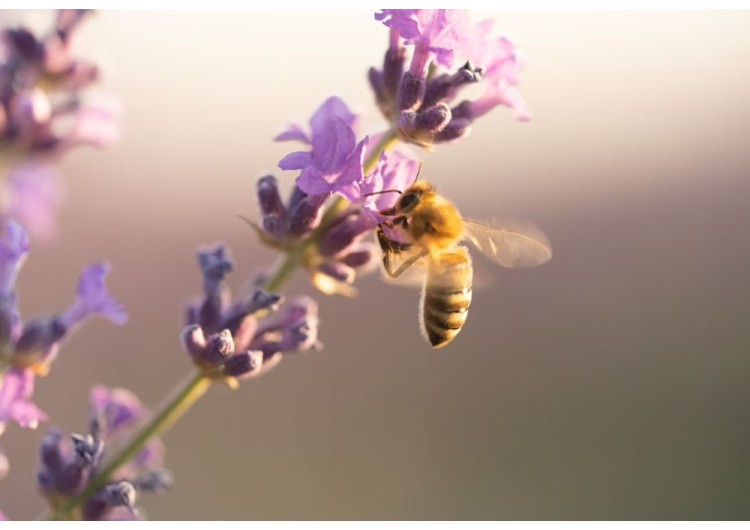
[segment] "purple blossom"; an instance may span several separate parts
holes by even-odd
[[[45,35],[39,37],[26,28],[17,28],[0,31],[0,43],[3,47],[0,54],[0,146],[10,167],[19,163],[26,166],[14,171],[7,179],[0,214],[13,216],[25,225],[34,236],[47,239],[54,235],[54,220],[62,199],[61,186],[39,165],[53,163],[72,149],[85,145],[99,148],[108,146],[118,139],[119,106],[113,101],[94,102],[89,100],[85,90],[98,81],[99,73],[97,66],[74,56],[72,44],[82,21],[86,18],[87,10],[59,10],[54,27]],[[33,169],[27,165],[31,161],[36,165]]]
[[[366,272],[371,269],[376,254],[374,245],[361,241],[374,226],[372,220],[364,214],[359,207],[354,205],[335,217],[320,236],[318,243],[307,255],[302,265],[310,272],[314,285],[325,294],[342,294],[353,296],[357,291],[351,286],[357,272]],[[324,195],[309,196],[296,187],[286,205],[281,200],[276,179],[270,175],[260,178],[258,184],[258,201],[262,217],[260,223],[250,222],[262,243],[277,250],[285,251],[301,242],[320,222]],[[361,202],[360,182],[353,186]]]
[[[526,122],[531,114],[516,88],[522,67],[522,62],[518,53],[507,38],[492,35],[493,21],[483,21],[470,28],[465,11],[441,10],[384,10],[376,14],[376,18],[392,29],[381,70],[371,69],[368,76],[379,108],[404,141],[429,149],[436,143],[453,141],[467,134],[473,122],[498,105],[510,107],[518,120]],[[462,101],[458,105],[452,106],[464,88],[474,84],[483,84],[484,92],[478,99]],[[404,49],[394,38],[394,32],[403,37],[406,45],[414,45],[410,68],[405,72],[402,68]],[[462,66],[452,71],[454,58],[462,58]]]
[[[61,320],[69,330],[78,325],[87,318],[94,316],[101,316],[120,326],[127,321],[127,315],[121,303],[106,291],[105,280],[110,268],[107,264],[95,264],[85,268],[80,277],[77,293],[77,297],[73,304],[61,316]]]
[[[13,295],[17,276],[29,250],[29,242],[26,230],[18,223],[11,219],[7,219],[2,222],[3,228],[3,234],[0,240],[0,296],[5,298]]]
[[[24,427],[32,427],[47,417],[30,401],[33,394],[35,376],[47,374],[58,353],[61,340],[86,317],[99,314],[116,323],[123,323],[126,317],[122,306],[104,289],[104,279],[109,267],[102,265],[94,265],[84,270],[79,283],[78,297],[68,310],[58,315],[35,318],[22,322],[16,306],[15,282],[20,267],[28,251],[28,238],[25,230],[13,220],[3,220],[4,236],[0,241],[0,359],[8,367],[0,386],[0,425],[12,419]]]
[[[364,152],[368,142],[367,138],[357,143],[353,125],[356,118],[341,99],[333,97],[325,101],[310,120],[311,135],[307,136],[300,126],[292,126],[275,138],[277,141],[298,140],[311,145],[312,151],[297,151],[285,156],[278,164],[282,170],[302,170],[297,180],[297,184],[302,191],[309,195],[318,195],[338,193],[351,200],[356,200],[357,182],[363,178],[363,164]]]
[[[32,371],[11,367],[5,373],[0,384],[0,425],[5,425],[10,419],[16,422],[23,428],[36,428],[40,421],[46,421],[47,417],[45,413],[30,401],[34,391],[34,381],[35,377]]]
[[[135,394],[128,390],[120,388],[109,388],[102,385],[96,385],[91,390],[89,399],[91,412],[100,421],[101,437],[109,438],[117,435],[131,427],[144,417],[145,409]]]
[[[280,362],[283,354],[310,349],[318,346],[317,335],[317,305],[313,300],[303,297],[284,302],[281,296],[257,288],[249,297],[244,297],[232,303],[223,275],[215,281],[206,281],[206,276],[211,274],[210,268],[202,267],[204,279],[204,298],[190,305],[187,312],[187,319],[182,338],[184,347],[199,370],[206,376],[225,381],[232,385],[236,384],[236,379],[254,377],[263,374]],[[201,310],[217,291],[224,291],[226,295],[221,304],[216,305],[210,314]],[[228,250],[220,246],[213,250],[201,250],[198,256],[228,256]],[[274,327],[274,334],[269,333],[270,327]],[[291,313],[295,314],[294,318],[287,316]],[[205,262],[202,257],[198,261]]]
[[[436,63],[447,68],[452,67],[455,50],[461,47],[468,33],[468,17],[464,10],[427,9],[421,10],[410,10],[388,9],[375,14],[375,18],[391,28],[397,30],[407,45],[415,45],[415,50],[410,69],[412,74],[417,75],[426,73],[430,58],[434,57]]]
[[[466,42],[465,54],[470,60],[483,67],[483,77],[486,88],[485,93],[477,100],[471,103],[470,112],[472,119],[480,117],[496,106],[503,105],[511,108],[519,121],[527,121],[531,118],[528,108],[515,87],[520,79],[520,74],[523,68],[523,63],[517,51],[511,42],[506,37],[490,37],[495,22],[491,20],[485,20],[475,25],[470,37]]]
[[[385,218],[380,212],[394,206],[402,192],[417,180],[420,169],[421,163],[402,150],[398,149],[382,154],[374,171],[367,175],[361,186],[362,195],[364,199],[362,203],[364,210],[370,217],[374,225],[384,222]],[[381,193],[381,192],[393,190],[393,193]]]
[[[37,483],[44,494],[58,502],[62,499],[69,499],[84,490],[97,473],[108,447],[121,441],[131,434],[147,414],[146,409],[132,392],[119,388],[109,388],[99,385],[92,389],[90,396],[89,431],[86,435],[75,434],[67,435],[58,429],[52,429],[44,436],[40,449],[41,467],[37,475]],[[101,489],[93,494],[82,506],[82,515],[88,520],[132,519],[137,516],[137,491],[162,492],[172,484],[172,474],[160,467],[165,453],[160,439],[151,439],[141,451],[121,467]]]
[[[91,390],[89,399],[91,416],[97,423],[98,435],[105,441],[113,441],[124,437],[147,416],[148,411],[135,394],[127,389],[119,388],[109,388],[103,385],[96,385]],[[164,457],[164,450],[163,443],[158,439],[152,439],[146,445],[128,464],[121,468],[116,476],[120,478],[133,478],[141,472],[162,465]]]
[[[11,169],[6,178],[6,196],[5,213],[9,216],[18,220],[35,236],[42,240],[49,240],[56,234],[56,217],[62,203],[63,193],[63,186],[56,173],[50,166],[41,164],[24,164]]]

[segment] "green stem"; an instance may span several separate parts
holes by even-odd
[[[105,468],[95,475],[85,490],[62,507],[58,513],[63,519],[68,519],[74,510],[80,506],[107,483],[115,472],[137,454],[149,440],[165,432],[205,393],[212,383],[211,379],[199,374],[189,380],[186,385],[169,400],[159,413],[155,416],[151,420]]]

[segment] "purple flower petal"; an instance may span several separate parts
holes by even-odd
[[[312,154],[309,152],[298,151],[286,155],[278,164],[278,168],[285,170],[293,170],[304,169],[312,164]]]
[[[389,193],[377,193],[382,191],[391,190],[403,191],[407,188],[416,180],[420,167],[420,162],[401,150],[396,150],[382,154],[375,170],[366,177],[361,187],[362,205],[364,209],[377,225],[385,219],[379,212],[393,206],[401,195],[395,192]],[[364,196],[373,193],[379,194],[366,197]]]
[[[415,55],[424,51],[430,52],[438,64],[447,68],[452,67],[454,51],[461,48],[469,33],[468,18],[466,10],[425,9],[423,10],[384,10],[376,15],[376,19],[381,20],[386,26],[398,30],[406,44],[412,44],[417,48]],[[423,69],[428,64],[420,59],[420,66],[417,70]],[[412,73],[419,74],[412,65]]]
[[[133,466],[139,469],[146,469],[161,466],[164,460],[164,456],[166,451],[164,444],[160,439],[151,439],[131,462]]]
[[[120,388],[108,388],[102,385],[97,385],[92,389],[89,397],[90,407],[93,414],[101,419],[104,423],[101,427],[103,437],[107,438],[132,426],[145,416],[145,409],[136,395],[128,390]]]
[[[325,128],[327,123],[335,119],[340,119],[350,128],[354,128],[357,117],[340,98],[333,96],[326,100],[316,111],[310,120],[310,124],[313,136],[321,134]]]
[[[72,128],[62,140],[62,147],[67,149],[81,145],[87,145],[99,148],[108,146],[116,142],[119,138],[118,113],[114,108],[105,106],[92,106],[83,108],[75,115],[75,121]]]
[[[296,184],[303,192],[309,195],[319,195],[326,194],[331,192],[331,184],[325,180],[324,175],[318,169],[313,166],[309,166],[305,168],[297,179]]]
[[[17,275],[29,250],[29,242],[26,230],[18,223],[12,219],[6,219],[3,223],[3,235],[0,239],[0,294],[10,294],[14,289]]]
[[[314,135],[312,143],[312,152],[313,162],[320,171],[326,174],[334,173],[349,156],[352,152],[356,144],[356,136],[350,126],[343,120],[339,118],[332,118],[323,126],[321,126],[320,131]]]
[[[471,103],[469,107],[471,118],[475,119],[485,114],[498,105],[506,106],[512,109],[516,118],[521,121],[529,121],[530,113],[526,104],[515,87],[520,79],[520,74],[523,68],[523,61],[511,42],[503,37],[489,38],[492,27],[492,21],[483,21],[476,25],[469,38],[465,43],[465,52],[468,58],[477,65],[484,68],[483,82],[487,87],[485,93],[477,100]]]
[[[23,428],[36,428],[39,422],[48,420],[46,414],[30,401],[34,391],[34,375],[31,370],[11,368],[6,371],[0,384],[0,425],[10,420],[14,420]]]
[[[358,181],[363,178],[362,166],[365,148],[368,141],[367,137],[357,145],[355,132],[352,127],[356,117],[338,97],[331,97],[319,107],[310,121],[312,131],[311,144],[312,148],[311,152],[294,152],[283,158],[278,165],[283,169],[298,169],[302,170],[297,180],[297,186],[305,193],[312,196],[321,196],[337,192],[352,200],[358,199]]]
[[[88,317],[97,315],[105,318],[118,325],[124,324],[127,319],[127,315],[121,303],[106,291],[105,278],[109,271],[109,266],[105,264],[94,264],[83,270],[79,282],[77,299],[61,317],[67,327],[72,328]]]
[[[19,220],[33,235],[41,239],[48,240],[56,234],[56,218],[62,203],[63,193],[62,182],[52,167],[43,165],[24,165],[13,168],[7,178],[7,200],[6,211],[8,215]]]
[[[296,124],[290,124],[287,129],[275,137],[273,140],[278,142],[285,141],[300,141],[304,143],[310,143],[308,136],[300,126]]]

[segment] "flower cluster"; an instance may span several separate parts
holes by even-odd
[[[116,140],[118,134],[116,112],[111,104],[88,102],[84,96],[86,89],[96,83],[99,77],[99,70],[95,64],[76,57],[73,52],[74,41],[82,22],[90,12],[84,10],[59,10],[53,28],[46,36],[38,37],[29,29],[22,27],[4,30],[0,36],[0,151],[6,165],[13,166],[7,178],[2,203],[2,213],[17,219],[36,235],[48,238],[54,231],[53,217],[59,207],[60,191],[54,173],[46,162],[57,158],[76,147],[84,145],[104,147]]]
[[[108,448],[121,442],[146,415],[146,409],[132,392],[120,388],[111,389],[98,385],[91,390],[88,433],[67,435],[59,429],[51,429],[43,438],[40,449],[40,469],[37,474],[37,485],[53,506],[61,506],[86,489],[94,478],[107,455]],[[91,495],[81,509],[81,517],[86,520],[130,520],[140,518],[135,504],[138,492],[161,493],[172,484],[172,474],[162,467],[164,452],[163,445],[159,439],[153,439]]]
[[[81,274],[75,300],[67,309],[51,316],[39,317],[23,321],[18,310],[15,283],[17,275],[29,249],[27,232],[13,220],[3,222],[4,235],[0,239],[0,364],[4,370],[0,384],[0,431],[11,419],[23,427],[35,428],[39,422],[47,419],[45,414],[30,401],[33,396],[35,377],[46,375],[58,354],[61,341],[89,317],[101,316],[117,324],[123,324],[127,318],[124,308],[105,288],[105,279],[110,267],[101,263],[87,267]]]
[[[291,297],[285,300],[279,295],[257,289],[249,296],[231,303],[229,290],[225,282],[225,276],[234,268],[226,247],[220,246],[213,249],[201,250],[198,255],[200,267],[203,275],[204,297],[199,301],[188,306],[186,327],[183,333],[183,344],[199,371],[207,377],[225,381],[232,386],[236,386],[237,380],[258,376],[268,371],[279,363],[284,353],[299,352],[321,347],[318,341],[318,310],[315,301],[306,297]]]
[[[289,202],[285,205],[281,199],[276,179],[268,175],[258,181],[258,195],[262,219],[261,226],[256,228],[262,241],[270,246],[287,252],[295,248],[321,224],[324,204],[335,193],[348,200],[350,206],[334,212],[324,229],[305,250],[301,263],[311,274],[314,285],[327,294],[336,293],[350,295],[357,293],[352,286],[356,273],[371,270],[375,263],[375,246],[363,240],[382,220],[380,211],[393,205],[397,196],[382,191],[401,191],[416,178],[420,164],[402,151],[379,154],[372,168],[366,168],[365,159],[373,156],[374,149],[381,143],[382,135],[357,141],[355,129],[356,117],[341,99],[333,97],[325,101],[311,117],[309,135],[300,125],[293,125],[276,137],[276,141],[297,140],[310,147],[310,151],[297,151],[285,156],[279,163],[280,168],[286,170],[301,170]]]
[[[509,106],[518,120],[529,120],[528,109],[515,88],[523,65],[512,43],[506,37],[492,37],[493,21],[487,20],[472,26],[464,10],[409,10],[387,9],[375,14],[375,18],[390,28],[389,47],[385,54],[382,70],[370,68],[369,79],[378,105],[386,119],[397,129],[401,138],[405,141],[428,148],[433,144],[454,140],[465,135],[473,121],[482,116],[498,105]],[[484,94],[474,101],[465,100],[451,107],[463,88],[481,82],[485,87]],[[406,68],[407,52],[405,45],[413,48],[408,68]],[[465,60],[456,70],[454,66],[457,56]]]

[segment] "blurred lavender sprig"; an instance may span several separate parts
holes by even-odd
[[[123,324],[128,318],[122,306],[107,290],[104,283],[110,267],[103,264],[96,264],[85,268],[80,277],[76,298],[68,308],[51,315],[23,320],[18,309],[18,297],[15,286],[17,276],[29,250],[28,236],[22,226],[10,219],[0,223],[3,233],[0,243],[0,435],[9,423],[14,422],[25,428],[36,428],[40,422],[48,420],[47,414],[32,401],[37,377],[46,376],[59,353],[61,343],[86,320],[94,316],[101,316],[117,324]],[[3,454],[3,460],[7,469],[7,460]]]
[[[74,55],[74,43],[83,22],[91,12],[87,10],[58,10],[51,31],[39,37],[26,27],[5,29],[0,36],[0,170],[5,176],[0,201],[0,214],[15,218],[36,236],[47,239],[56,232],[54,220],[62,197],[62,189],[52,168],[53,164],[68,152],[80,146],[106,147],[118,138],[117,113],[115,105],[89,102],[86,97],[87,89],[96,84],[100,76],[98,65]]]
[[[49,430],[42,441],[40,449],[40,468],[37,474],[37,485],[53,507],[58,507],[85,490],[96,476],[102,462],[111,447],[116,447],[146,416],[146,409],[132,392],[118,388],[111,389],[97,384],[91,391],[88,430],[86,434],[66,434],[58,428]],[[83,520],[131,520],[140,518],[140,512],[136,506],[137,495],[141,492],[160,493],[166,491],[173,482],[171,473],[163,467],[164,447],[158,438],[152,438],[142,449],[127,462],[87,499],[81,510]]]

